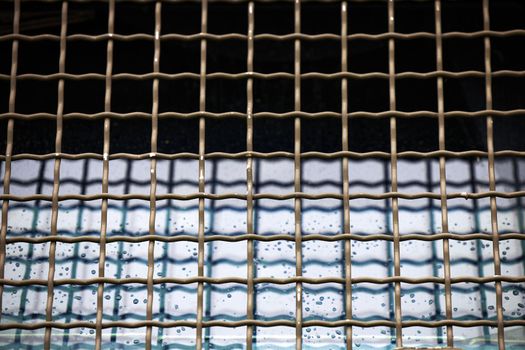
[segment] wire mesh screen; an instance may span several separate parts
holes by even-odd
[[[95,348],[198,349],[207,348],[386,349],[414,347],[516,349],[525,347],[525,257],[523,191],[525,180],[525,5],[519,1],[194,1],[160,0],[90,1],[12,1],[0,3],[0,88],[1,170],[3,182],[0,246],[0,348]]]

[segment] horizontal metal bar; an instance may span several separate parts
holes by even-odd
[[[388,152],[375,151],[367,152],[342,151],[329,153],[323,152],[311,151],[302,153],[299,156],[304,159],[338,159],[342,158],[361,159],[379,158],[384,159],[390,159],[392,155]],[[457,152],[456,151],[437,151],[426,152],[406,151],[397,153],[398,158],[413,159],[429,159],[442,157],[451,158],[487,158],[488,152],[473,150]],[[184,152],[182,153],[144,153],[140,154],[122,153],[114,153],[107,156],[109,160],[127,159],[132,160],[141,160],[154,158],[165,160],[188,159],[199,160],[199,154],[195,153]],[[259,152],[241,152],[237,153],[215,152],[208,153],[204,155],[204,159],[242,159],[251,157],[263,159],[286,158],[294,159],[294,153],[281,151],[267,153]],[[104,155],[96,153],[81,153],[77,154],[61,153],[35,154],[29,153],[14,154],[10,157],[13,161],[26,159],[35,160],[47,160],[57,158],[71,160],[80,160],[85,159],[104,160]],[[495,157],[525,157],[525,151],[503,150],[494,152]],[[6,160],[6,155],[0,155],[0,160]]]
[[[62,322],[50,321],[45,321],[41,322],[21,323],[10,322],[0,323],[0,330],[15,329],[33,330],[48,327],[60,329],[87,328],[95,329],[97,325],[93,322],[85,321]],[[494,320],[445,320],[435,321],[414,320],[410,321],[402,321],[401,324],[403,328],[414,327],[418,327],[435,328],[450,325],[460,327],[476,327],[485,326],[496,327],[499,323]],[[316,326],[321,327],[333,327],[354,326],[366,328],[373,327],[395,327],[396,322],[387,320],[363,321],[352,319],[347,320],[329,321],[316,320],[302,321],[303,328]],[[116,327],[127,328],[139,328],[148,326],[161,328],[184,327],[196,328],[196,321],[155,321],[137,321],[133,322],[123,321],[111,321],[102,323],[101,326],[104,329]],[[254,320],[226,321],[215,320],[211,321],[201,321],[202,327],[226,327],[230,328],[248,326],[250,325],[260,327],[274,327],[279,326],[296,327],[295,320],[276,320],[270,321]],[[525,326],[525,320],[506,320],[502,322],[505,327],[518,326]]]
[[[409,241],[413,240],[422,241],[434,241],[448,239],[462,241],[473,240],[478,239],[491,241],[494,237],[489,233],[455,234],[456,233],[440,233],[438,234],[412,234],[400,235],[400,241]],[[167,236],[154,235],[130,236],[117,235],[106,237],[106,243],[124,242],[135,243],[152,241],[167,242],[198,242],[198,237],[189,235]],[[22,243],[29,243],[38,244],[50,242],[72,243],[85,242],[100,243],[100,236],[77,236],[73,237],[57,236],[27,237],[21,237],[13,237],[5,239],[7,244]],[[311,234],[307,234],[302,237],[302,241],[334,241],[351,240],[364,242],[381,240],[384,241],[393,241],[393,235],[377,234],[364,235],[362,234],[337,234],[333,235]],[[228,242],[237,242],[249,240],[268,242],[273,241],[295,241],[295,237],[290,235],[282,234],[269,235],[251,234],[242,234],[233,236],[227,235],[208,235],[203,238],[205,242],[221,241]],[[525,233],[508,233],[504,234],[500,234],[500,240],[508,240],[512,239],[521,240],[525,240]]]
[[[93,285],[102,283],[122,285],[127,284],[148,284],[148,278],[122,278],[96,277],[87,279],[70,278],[64,279],[56,279],[52,281],[53,285]],[[298,283],[317,284],[337,283],[342,284],[346,282],[345,278],[339,277],[327,277],[313,278],[301,276],[283,278],[263,277],[257,277],[253,279],[253,283],[258,284],[268,283],[281,285]],[[429,277],[413,278],[401,276],[393,276],[384,278],[370,277],[355,277],[351,278],[351,283],[355,284],[359,283],[386,284],[398,282],[410,284],[416,284],[431,283],[444,284],[446,279],[439,277]],[[247,279],[239,277],[228,277],[222,278],[200,277],[181,278],[163,277],[163,278],[153,278],[153,284],[190,284],[194,283],[221,284],[231,283],[242,284],[247,284]],[[454,277],[450,279],[450,283],[456,284],[461,283],[492,283],[497,281],[513,283],[520,283],[525,282],[525,276],[486,276],[482,277],[468,276]],[[0,279],[0,285],[21,286],[29,286],[38,285],[47,286],[50,282],[46,279],[13,280],[12,279]]]
[[[415,72],[407,72],[395,73],[395,79],[429,79],[438,77],[451,78],[486,78],[486,73],[482,71],[463,71],[459,72],[449,71]],[[295,78],[294,73],[282,72],[267,73],[249,72],[232,73],[220,72],[206,73],[206,79],[215,79],[236,80],[253,78],[265,80],[278,79],[287,79],[291,80]],[[389,73],[375,72],[364,73],[346,72],[325,73],[315,72],[309,72],[300,74],[301,79],[319,79],[323,80],[342,79],[389,79]],[[189,72],[183,72],[181,73],[148,73],[142,74],[124,73],[120,73],[112,75],[112,80],[135,80],[139,81],[146,80],[159,79],[163,80],[200,79],[200,74]],[[69,73],[55,73],[46,75],[42,74],[27,73],[16,76],[16,80],[24,80],[51,81],[63,79],[68,80],[105,80],[107,75],[98,73],[73,74]],[[492,77],[525,77],[525,71],[501,70],[491,72]],[[11,80],[10,75],[4,74],[0,74],[0,80]]]
[[[208,33],[202,33],[186,34],[171,33],[159,35],[159,40],[164,41],[178,40],[181,41],[198,41],[203,39],[215,41],[230,40],[248,40],[248,35],[239,33],[218,34]],[[88,41],[93,42],[110,40],[121,41],[134,41],[139,40],[154,41],[156,37],[152,34],[141,33],[129,34],[115,34],[107,33],[98,35],[76,34],[68,35],[65,40],[72,41]],[[313,34],[297,33],[293,33],[281,35],[268,33],[262,33],[253,35],[254,40],[291,41],[299,39],[305,41],[328,40],[341,41],[341,35],[330,33]],[[349,34],[346,40],[380,40],[397,39],[401,40],[422,39],[436,39],[435,33],[427,32],[397,33],[387,33],[376,34],[360,33]],[[521,29],[513,29],[515,30],[502,31],[486,30],[471,32],[458,32],[458,31],[443,33],[442,38],[447,39],[470,39],[488,37],[494,37],[499,38],[504,37],[525,36],[525,30]],[[29,35],[21,34],[6,34],[0,36],[0,41],[18,40],[23,41],[59,41],[61,36],[50,34]]]
[[[439,118],[439,113],[425,110],[408,112],[398,111],[371,112],[361,111],[351,112],[347,114],[349,118],[361,118],[380,119],[393,117],[400,118]],[[231,118],[247,119],[246,113],[238,112],[224,112],[220,113],[197,111],[188,113],[170,112],[158,113],[158,119],[186,119],[203,117],[212,119]],[[497,117],[521,117],[525,116],[525,109],[514,109],[510,110],[483,110],[470,112],[468,111],[449,111],[444,113],[444,116],[448,118],[458,117],[465,118],[474,118],[490,116]],[[291,111],[282,113],[266,112],[257,112],[252,114],[252,118],[293,118],[298,117],[307,119],[330,118],[340,118],[342,114],[338,112],[326,111],[312,113],[297,111]],[[151,119],[151,114],[143,112],[119,113],[114,112],[84,113],[73,112],[64,114],[62,119],[101,119],[108,118],[121,119],[134,118]],[[0,113],[0,119],[24,119],[28,120],[33,119],[50,119],[55,120],[57,114],[47,113],[35,113],[31,114],[13,113]]]
[[[426,192],[412,193],[387,192],[378,194],[368,193],[349,193],[349,200],[360,199],[368,199],[379,200],[391,198],[398,198],[410,200],[426,198],[429,199],[440,199],[443,197],[438,193]],[[292,192],[285,194],[261,193],[253,194],[253,199],[264,199],[283,200],[299,198],[312,200],[327,199],[344,199],[343,194],[337,193],[316,193]],[[155,200],[164,200],[168,199],[179,200],[189,200],[202,198],[214,200],[233,199],[246,200],[248,195],[239,193],[230,193],[218,194],[199,192],[200,193],[182,194],[156,194]],[[150,201],[150,196],[146,194],[115,194],[101,193],[86,195],[78,194],[58,195],[58,201],[75,200],[89,201],[102,199],[119,200],[128,200],[132,199],[145,200]],[[450,193],[446,194],[446,199],[476,199],[493,197],[500,198],[516,198],[525,196],[525,190],[512,192],[492,191],[479,192],[475,193],[463,192]],[[0,194],[0,200],[9,200],[21,202],[37,200],[52,201],[52,196],[43,194],[25,195]]]

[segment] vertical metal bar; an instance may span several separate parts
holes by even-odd
[[[156,207],[157,168],[157,158],[156,158],[158,138],[158,118],[159,96],[159,79],[155,78],[153,81],[152,95],[153,93],[152,116],[151,122],[152,128],[151,134],[150,173],[151,182],[150,189],[150,201],[149,230],[149,235],[155,235]],[[155,239],[150,239],[148,245],[148,259],[147,282],[147,293],[146,320],[149,321],[153,319],[153,306],[154,288],[153,281],[155,264],[154,259]],[[161,1],[157,0],[155,4],[155,25],[154,54],[153,67],[154,73],[160,72],[160,43],[161,21]],[[146,331],[146,349],[151,350],[152,346],[152,326],[147,326]]]
[[[447,321],[452,319],[452,295],[450,277],[451,277],[450,268],[450,252],[449,239],[443,239],[444,278],[445,280],[445,312]],[[439,156],[439,173],[441,201],[441,224],[443,233],[448,233],[448,211],[447,202],[446,179],[446,160],[444,156]],[[439,128],[438,134],[439,144],[439,151],[446,151],[445,138],[444,96],[443,79],[440,75],[437,79],[438,124]],[[441,0],[435,0],[434,6],[435,14],[436,48],[436,62],[438,71],[443,71],[443,58],[441,16]],[[453,347],[453,327],[447,324],[447,347]]]
[[[198,277],[204,277],[204,255],[205,207],[205,198],[199,198],[198,231]],[[199,119],[199,193],[205,193],[205,117],[201,116]],[[199,101],[199,110],[203,113],[206,109],[206,57],[207,43],[205,38],[201,39],[200,58],[200,78]],[[197,350],[202,350],[202,332],[203,310],[203,292],[204,286],[203,282],[198,282],[197,295],[196,338],[196,346]],[[207,24],[208,4],[207,0],[202,0],[201,5],[201,33],[207,33]]]
[[[107,43],[106,62],[105,91],[104,109],[106,113],[111,111],[112,81],[113,59],[113,39],[111,39],[114,29],[115,5],[114,0],[110,0],[109,4],[108,23],[108,28],[109,38]],[[101,204],[101,224],[99,249],[100,251],[99,258],[98,273],[99,277],[105,277],[106,244],[107,222],[108,198],[103,198]],[[102,188],[102,193],[109,193],[109,163],[110,141],[110,118],[106,117],[104,120],[103,161]],[[102,347],[102,326],[104,303],[103,295],[104,293],[104,283],[99,283],[97,291],[96,329],[95,349],[100,350]]]
[[[254,285],[253,281],[254,275],[254,241],[250,238],[247,242],[247,320],[254,320]],[[253,159],[250,153],[247,158],[246,173],[247,171],[247,234],[253,234]],[[248,152],[253,152],[253,78],[249,77],[247,80],[247,126],[246,143]],[[250,1],[248,5],[248,39],[247,62],[247,69],[248,73],[253,73],[254,43],[254,2]],[[249,325],[246,331],[246,349],[252,350],[254,327]]]
[[[399,222],[399,212],[398,197],[392,198],[393,228],[394,264],[394,276],[401,276],[400,265],[400,245]],[[396,117],[390,117],[391,159],[391,192],[398,192],[397,179],[397,126]],[[395,77],[395,41],[391,37],[388,42],[389,56],[389,94],[390,110],[395,112],[396,108]],[[400,282],[395,282],[395,312],[396,334],[396,346],[402,347],[402,330],[401,291],[401,286]],[[394,8],[394,0],[388,0],[388,27],[389,33],[395,33]]]
[[[494,275],[501,276],[500,246],[499,248],[499,232],[497,218],[497,204],[495,196],[490,196],[491,223],[493,242]],[[489,115],[486,117],[488,162],[489,188],[490,191],[496,191],[495,169],[494,150],[493,117]],[[484,43],[485,69],[485,82],[486,110],[493,110],[492,86],[491,49],[491,44],[490,37],[484,36]],[[496,297],[496,304],[498,331],[498,346],[499,350],[504,350],[505,346],[503,317],[502,294],[502,286],[501,281],[495,281]],[[483,27],[485,31],[490,31],[490,25],[489,0],[483,0]]]
[[[344,270],[345,282],[345,318],[348,320],[352,319],[352,295],[351,272],[351,240],[348,238],[344,240],[344,256],[345,266]],[[349,172],[349,159],[343,156],[342,161],[343,195],[343,233],[350,235],[350,227]],[[342,107],[342,116],[341,120],[342,124],[342,148],[343,152],[349,151],[348,140],[348,83],[347,78],[343,78],[341,81]],[[346,73],[348,69],[347,60],[348,56],[347,37],[347,1],[341,2],[341,72]],[[347,326],[345,330],[346,344],[347,349],[352,349],[352,326]]]
[[[294,192],[301,192],[301,118],[296,116],[294,122]],[[301,198],[294,198],[295,227],[295,247],[296,269],[296,277],[302,276],[302,236],[301,213]],[[299,39],[295,39],[294,46],[294,111],[298,113],[301,109],[301,43]],[[302,349],[302,283],[297,281],[296,286],[296,350]],[[301,34],[301,0],[295,0],[294,5],[294,30],[295,34]]]
[[[60,79],[58,83],[58,98],[56,126],[55,149],[56,155],[54,163],[54,170],[53,181],[51,219],[50,236],[57,236],[57,227],[59,206],[58,199],[60,183],[60,170],[61,160],[58,156],[62,149],[63,119],[64,97],[64,79]],[[49,251],[49,264],[47,284],[46,321],[52,321],[54,294],[54,284],[56,249],[56,241],[51,241]],[[60,46],[59,67],[59,73],[65,73],[66,44],[67,26],[68,4],[67,0],[62,2],[61,17]],[[52,328],[46,326],[44,340],[44,348],[47,350],[51,348],[51,336]]]
[[[14,119],[9,117],[7,128],[5,162],[5,170],[3,182],[3,194],[10,194],[11,167],[13,147]],[[12,43],[12,58],[10,76],[9,112],[10,113],[15,113],[16,89],[16,80],[18,60],[18,49],[19,45],[18,40],[14,39]],[[7,227],[9,200],[4,199],[2,205],[2,221],[0,235],[0,279],[4,279],[4,274],[6,255],[6,245]],[[13,34],[19,34],[20,12],[20,0],[15,0],[14,3],[13,30]],[[4,284],[0,284],[0,310],[3,310],[2,304],[3,298]],[[0,311],[0,320],[3,314]]]

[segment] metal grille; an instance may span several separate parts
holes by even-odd
[[[46,294],[45,320],[33,322],[1,321],[2,331],[45,330],[41,338],[47,350],[53,347],[53,332],[78,328],[91,329],[97,350],[103,345],[104,329],[144,328],[144,344],[147,349],[154,347],[154,330],[185,327],[195,329],[194,347],[209,347],[209,330],[236,327],[245,329],[244,347],[251,349],[257,338],[257,329],[281,326],[295,328],[295,348],[302,349],[306,328],[342,328],[345,348],[352,349],[354,329],[381,327],[389,328],[395,347],[403,347],[407,341],[404,332],[413,327],[440,329],[439,346],[453,348],[456,329],[472,327],[497,328],[498,349],[506,348],[505,327],[525,326],[522,312],[510,320],[504,314],[504,289],[506,285],[522,286],[525,281],[523,272],[513,275],[502,274],[501,245],[506,239],[523,245],[523,232],[502,232],[498,223],[499,199],[515,200],[520,205],[525,192],[518,176],[513,189],[496,189],[496,161],[501,158],[522,161],[525,151],[516,149],[495,150],[494,121],[499,118],[522,119],[525,110],[520,108],[496,110],[493,105],[493,78],[524,78],[525,72],[518,70],[493,70],[491,44],[494,38],[525,37],[523,27],[499,32],[491,29],[489,0],[481,1],[483,29],[475,32],[442,32],[441,0],[433,2],[434,32],[396,32],[396,1],[387,0],[385,18],[371,17],[369,21],[387,23],[388,32],[349,34],[349,5],[348,1],[336,2],[340,10],[340,33],[306,34],[302,32],[301,0],[293,1],[293,34],[255,34],[258,1],[246,1],[248,33],[208,33],[208,0],[200,1],[200,32],[195,34],[163,33],[161,23],[163,7],[176,1],[135,1],[143,5],[154,4],[154,34],[123,34],[115,32],[116,3],[108,0],[107,33],[95,35],[68,33],[68,1],[61,2],[60,34],[25,35],[20,32],[21,0],[14,0],[11,33],[2,35],[0,41],[10,43],[12,56],[9,74],[0,74],[0,80],[9,82],[8,111],[0,115],[6,126],[5,154],[0,157],[4,164],[2,219],[0,242],[0,295],[5,296],[7,288],[42,287]],[[8,246],[21,243],[37,244],[48,243],[48,278],[6,278],[6,257]],[[89,278],[59,278],[56,266],[58,244],[95,243],[100,251],[96,276]],[[452,274],[450,241],[492,242],[493,272],[488,275],[465,276]],[[53,162],[52,194],[11,195],[12,162],[26,159]],[[205,246],[209,242],[246,242],[246,277],[213,277],[207,274]],[[61,286],[96,286],[96,320],[70,319],[64,322],[53,319],[57,289]],[[166,320],[154,316],[155,288],[167,285],[189,285],[196,288],[195,318],[186,320]],[[454,316],[453,287],[462,283],[481,287],[494,285],[496,318],[459,319]],[[134,321],[104,318],[104,294],[108,288],[123,288],[127,285],[146,285],[145,320]],[[413,277],[402,273],[402,243],[442,241],[442,276]],[[59,235],[60,203],[68,201],[100,201],[100,227],[95,235]],[[142,277],[107,277],[107,248],[110,243],[147,243],[147,274]],[[197,235],[159,235],[156,224],[160,201],[196,201],[198,213]],[[255,244],[282,240],[294,245],[294,277],[256,277]],[[182,278],[156,275],[156,256],[159,244],[196,242],[197,275]],[[63,160],[87,160],[102,161],[101,191],[93,194],[79,193],[61,194],[61,167]],[[206,288],[224,284],[241,284],[246,291],[246,315],[236,320],[214,320],[207,317]],[[56,120],[55,152],[43,154],[13,152],[17,121]],[[50,234],[38,236],[10,235],[9,213],[13,203],[51,203]],[[111,120],[151,120],[151,149],[144,154],[116,153],[110,149],[112,133]],[[135,200],[149,204],[147,235],[108,235],[108,212],[112,202],[128,202]],[[308,242],[341,242],[342,276],[303,276],[303,246]],[[406,319],[403,314],[403,287],[433,285],[444,294],[444,313],[441,319]],[[196,119],[198,123],[198,152],[162,153],[158,149],[159,120]],[[44,74],[18,73],[19,43],[41,41],[59,42],[59,73]],[[391,247],[391,275],[385,277],[353,276],[354,242],[387,242]],[[149,161],[149,193],[137,194],[127,190],[122,194],[110,193],[110,162],[120,159]],[[18,113],[17,83],[25,81],[58,81],[57,113]],[[166,193],[157,193],[158,162],[190,159],[198,162],[197,192],[182,194],[171,189]],[[255,313],[258,285],[293,285],[295,306],[292,319],[257,319]],[[433,160],[438,162],[439,176],[438,191],[399,192],[398,159]],[[340,319],[304,318],[304,285],[324,286],[338,284],[343,290],[343,307]],[[349,121],[354,119],[389,120],[389,151],[354,152],[349,146]],[[449,205],[455,199],[488,200],[490,228],[485,232],[457,233],[449,224]],[[336,200],[341,203],[342,231],[335,234],[303,234],[304,204],[308,200]],[[448,189],[447,162],[456,159],[480,158],[487,163],[488,190],[455,192]],[[254,119],[293,119],[293,151],[257,152],[254,148]],[[91,135],[96,139],[103,137],[103,153],[67,153],[63,151],[64,122],[70,120],[103,120],[103,135]],[[259,160],[275,158],[293,159],[293,191],[285,193],[255,191],[254,166]],[[400,201],[438,200],[440,228],[439,232],[405,234],[400,227]],[[104,111],[96,113],[64,112],[65,88],[69,81],[97,80],[105,83]],[[245,192],[217,193],[206,188],[206,166],[210,160],[238,159],[245,162]],[[232,119],[246,125],[245,152],[207,152],[206,124],[208,120]],[[246,213],[241,234],[207,234],[206,203],[241,199]],[[483,119],[486,130],[485,150],[447,150],[445,123],[450,118]],[[260,234],[255,231],[257,203],[264,200],[293,201],[293,234]],[[66,46],[76,41],[106,43],[106,73],[66,73]],[[443,41],[483,39],[484,70],[444,71]],[[388,286],[392,291],[392,312],[387,319],[365,320],[353,316],[360,313],[353,305],[353,290],[361,285]],[[474,78],[483,81],[484,108],[475,111],[445,110],[444,80]],[[438,124],[438,149],[428,152],[410,150],[398,151],[398,122],[407,119],[410,123],[423,117]],[[436,111],[399,111],[396,104],[397,83],[407,79],[436,81]],[[118,80],[151,82],[152,103],[150,112],[133,111],[126,113],[112,111],[112,84]],[[288,112],[254,111],[254,102],[257,97],[254,81],[272,79],[293,81],[293,110]],[[435,43],[435,70],[428,72],[396,71],[396,43],[419,39]],[[152,71],[141,74],[123,72],[115,73],[114,44],[120,42],[134,42],[139,40],[153,43]],[[246,71],[238,73],[207,72],[209,42],[246,41]],[[245,81],[245,111],[210,112],[207,108],[207,83],[214,80]],[[304,120],[336,120],[341,129],[341,149],[335,152],[304,150],[301,128]],[[185,112],[175,109],[160,111],[159,84],[163,81],[198,80],[198,112]],[[255,46],[262,41],[293,43],[293,72],[260,73],[254,70]],[[388,50],[388,72],[352,72],[349,43],[353,41],[386,41]],[[336,81],[340,86],[340,111],[305,112],[302,108],[302,83],[311,80]],[[334,42],[340,44],[340,65],[336,73],[302,72],[301,49],[305,42]],[[199,72],[164,73],[160,68],[162,45],[171,41],[198,42]],[[387,203],[384,211],[392,230],[370,234],[353,233],[351,212],[353,201],[370,200]],[[340,172],[332,177],[341,179],[338,192],[303,191],[303,163],[309,159],[340,161]],[[388,111],[351,111],[352,81],[375,79],[388,82]],[[351,192],[352,160],[376,159],[384,163],[390,182],[379,192]],[[318,2],[322,7],[335,2]]]

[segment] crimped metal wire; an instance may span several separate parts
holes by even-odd
[[[391,203],[392,207],[392,217],[393,239],[394,256],[393,260],[394,266],[394,276],[398,278],[401,274],[400,251],[399,212],[399,205],[398,198],[392,197]],[[391,157],[390,161],[391,167],[391,191],[396,193],[398,189],[397,178],[397,121],[395,116],[390,116],[390,147]],[[388,43],[389,92],[389,102],[391,111],[396,111],[396,95],[395,72],[395,42],[393,38],[389,38]],[[394,289],[394,310],[396,347],[403,347],[402,311],[401,306],[401,286],[400,282],[395,282]],[[388,29],[391,34],[395,29],[394,4],[394,0],[388,0]]]
[[[99,277],[104,278],[105,276],[107,228],[108,216],[108,199],[103,199],[101,205],[101,219],[100,240],[99,245],[100,247],[98,271]],[[105,92],[104,105],[105,112],[111,112],[112,88],[113,56],[113,49],[114,45],[113,41],[110,37],[107,42],[106,57]],[[103,150],[103,158],[102,193],[108,193],[109,187],[108,183],[109,177],[109,159],[107,155],[110,153],[110,119],[106,117],[104,121]],[[96,333],[95,340],[95,346],[96,350],[102,349],[102,329],[104,302],[103,296],[104,294],[104,283],[99,283],[97,290]],[[115,2],[110,0],[108,4],[108,33],[111,34],[114,32],[115,13]]]
[[[54,297],[54,290],[56,251],[56,242],[50,242],[49,253],[49,264],[47,284],[46,321],[52,321],[52,317]],[[60,171],[61,159],[56,158],[54,162],[52,199],[51,228],[50,236],[57,236],[58,212],[58,199],[60,183]],[[60,154],[62,147],[63,122],[64,96],[64,80],[60,79],[58,83],[58,101],[56,123],[55,151]],[[65,72],[66,45],[65,36],[67,32],[68,4],[66,0],[62,4],[61,31],[59,69],[60,73]],[[48,350],[51,348],[51,334],[52,328],[46,327],[44,339],[44,348]]]
[[[255,301],[254,284],[253,280],[255,272],[254,263],[254,254],[255,247],[254,240],[248,238],[247,243],[247,308],[246,315],[248,320],[254,319],[254,305]],[[253,158],[248,156],[246,160],[247,206],[246,231],[248,235],[253,235],[254,231],[254,224],[253,220],[254,216],[253,185]],[[246,121],[247,127],[246,138],[247,152],[253,152],[253,107],[254,103],[253,96],[253,78],[248,78],[246,87],[247,97],[247,117]],[[254,48],[254,16],[255,6],[252,0],[248,5],[248,40],[247,63],[247,68],[248,72],[253,72]],[[253,345],[253,338],[255,331],[254,327],[250,325],[246,330],[246,346],[247,350],[251,350]]]
[[[345,296],[344,300],[345,314],[345,319],[352,319],[352,285],[351,280],[352,276],[351,253],[351,241],[349,236],[344,242],[344,259],[345,265],[344,269],[345,283]],[[350,211],[349,188],[349,162],[348,158],[342,158],[343,197],[343,231],[350,236]],[[341,70],[343,73],[348,71],[348,42],[347,38],[348,24],[348,16],[347,1],[341,2]],[[341,89],[342,99],[341,112],[342,116],[341,120],[342,126],[342,151],[347,153],[349,149],[348,140],[348,81],[344,77],[341,82]],[[346,349],[352,349],[352,327],[346,327],[345,335],[346,339]]]
[[[460,327],[476,327],[483,326],[498,327],[498,321],[486,320],[465,321],[455,320],[429,321],[417,320],[419,321],[401,321],[402,328],[415,327],[422,327],[435,328],[450,325]],[[0,324],[0,330],[13,329],[18,329],[31,330],[49,327],[60,329],[85,328],[94,329],[96,324],[86,321],[76,321],[71,323],[57,322],[13,323],[6,323]],[[388,320],[372,321],[346,320],[336,321],[328,321],[312,320],[303,322],[303,327],[336,327],[353,326],[366,328],[371,327],[395,327],[397,322]],[[134,322],[122,321],[103,322],[102,327],[104,329],[116,327],[129,328],[139,328],[148,326],[165,328],[180,327],[189,327],[196,328],[197,323],[192,321],[138,321]],[[273,327],[280,326],[295,327],[296,322],[288,320],[262,321],[260,320],[243,320],[239,321],[202,321],[201,327],[240,327],[250,325],[261,327]],[[503,327],[520,326],[525,326],[525,320],[508,320],[503,322]]]
[[[464,71],[460,72],[452,71],[445,71],[441,69],[433,72],[404,72],[393,74],[396,79],[430,79],[438,77],[453,78],[481,78],[486,76],[485,72],[477,71]],[[301,80],[310,79],[322,79],[326,80],[347,78],[359,80],[364,79],[389,79],[390,74],[378,72],[366,73],[345,72],[329,73],[309,72],[297,75]],[[284,72],[267,73],[251,72],[232,73],[218,72],[205,74],[207,79],[229,79],[233,80],[242,79],[296,79],[295,74]],[[189,79],[200,80],[200,74],[188,72],[180,73],[164,73],[155,72],[143,74],[121,73],[113,75],[113,79],[118,80],[142,80],[161,79],[170,80]],[[68,73],[38,74],[27,73],[16,76],[16,80],[33,80],[44,81],[64,79],[71,80],[104,80],[106,75],[97,73],[74,74]],[[517,78],[525,76],[525,71],[502,70],[491,73],[492,77],[510,77]],[[0,80],[9,80],[11,76],[0,73]]]
[[[450,282],[451,269],[450,264],[450,247],[448,238],[443,240],[444,273],[445,283],[445,313],[446,319],[452,319],[452,294]],[[439,176],[441,199],[441,224],[442,230],[446,232],[449,230],[448,221],[448,210],[446,194],[446,160],[444,156],[439,156]],[[438,125],[439,128],[438,135],[439,150],[445,150],[445,129],[443,77],[437,77],[437,84],[438,114],[439,112]],[[434,4],[434,10],[436,37],[436,60],[437,70],[443,70],[443,59],[441,13],[441,0],[436,0]],[[447,325],[447,346],[453,347],[454,342],[453,327]]]
[[[296,276],[301,278],[303,270],[302,261],[302,219],[301,215],[302,205],[301,198],[294,198],[295,244],[295,258]],[[295,115],[294,122],[294,192],[301,192],[301,159],[300,155],[301,149],[301,118]],[[299,39],[294,39],[294,110],[301,110],[301,81],[300,77],[301,71],[301,43]],[[296,350],[302,349],[303,311],[302,303],[303,295],[303,285],[299,280],[295,286],[295,294],[296,308],[295,313],[296,341]],[[294,0],[294,30],[296,34],[301,32],[301,0]]]
[[[499,241],[499,231],[497,219],[497,205],[495,196],[490,196],[491,222],[491,226],[493,241],[494,274],[498,276],[501,275],[501,261]],[[489,189],[492,191],[496,190],[494,150],[493,116],[489,115],[486,117],[487,133],[487,137]],[[491,45],[490,38],[484,37],[484,57],[486,77],[485,78],[485,94],[486,108],[491,110],[493,103],[492,93],[491,60]],[[501,281],[495,281],[496,293],[496,308],[498,328],[497,334],[499,350],[505,350],[505,345],[504,328],[503,321],[502,288]],[[487,31],[490,27],[489,0],[483,0],[483,29]]]
[[[198,277],[204,276],[204,265],[205,211],[205,197],[199,198],[198,211]],[[206,75],[207,69],[206,65],[207,43],[206,38],[201,38],[200,47],[200,70],[199,103],[199,111],[206,111]],[[201,116],[199,119],[199,158],[198,185],[200,193],[205,191],[205,161],[204,157],[205,151],[205,117]],[[203,316],[204,298],[203,300],[204,285],[202,281],[198,283],[197,294],[196,340],[196,346],[197,350],[202,350],[203,334]],[[208,4],[208,0],[202,0],[201,5],[201,32],[207,33]]]
[[[10,192],[11,171],[13,147],[14,119],[8,119],[6,140],[5,163],[5,170],[3,182],[3,191],[4,195],[9,194]],[[2,205],[2,219],[0,235],[0,277],[4,278],[6,255],[7,221],[8,219],[9,200],[3,200]],[[12,46],[10,90],[9,97],[9,113],[15,113],[16,89],[16,79],[18,59],[18,49],[19,45],[18,40],[13,40]],[[19,33],[20,15],[20,0],[14,1],[13,26],[13,33]],[[3,299],[4,286],[3,283],[0,287],[0,310],[2,305]]]
[[[348,118],[365,118],[376,119],[396,117],[397,118],[439,118],[438,112],[424,111],[408,112],[396,111],[374,112],[358,111],[348,113]],[[473,112],[461,111],[451,111],[443,113],[446,118],[458,117],[465,118],[472,118],[485,117],[489,115],[499,117],[519,117],[525,115],[525,109],[501,110],[492,110],[487,109]],[[299,111],[278,113],[270,112],[258,112],[253,114],[253,118],[293,118],[298,117],[306,119],[327,118],[340,118],[342,113],[328,111],[312,113]],[[150,119],[152,114],[143,112],[121,113],[110,112],[112,113],[101,112],[99,113],[70,113],[64,114],[63,119],[90,119],[113,118],[118,119],[135,118]],[[227,112],[219,113],[199,111],[187,113],[169,112],[159,113],[158,118],[165,118],[213,118],[217,119],[226,118],[246,118],[246,114],[238,112]],[[0,118],[21,119],[31,120],[32,119],[54,119],[55,115],[50,113],[39,113],[25,114],[11,112],[0,114]]]

